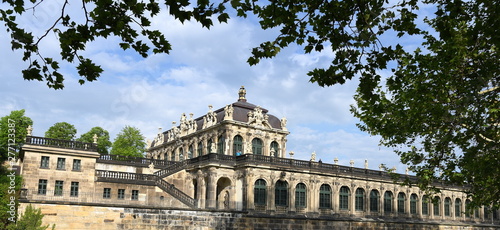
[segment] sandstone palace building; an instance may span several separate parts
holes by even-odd
[[[313,159],[301,160],[293,158],[293,152],[287,152],[287,134],[286,119],[271,115],[268,110],[250,103],[246,99],[246,90],[242,87],[237,101],[222,108],[214,109],[210,105],[206,114],[198,118],[183,113],[179,123],[174,122],[171,130],[161,131],[149,143],[146,158],[134,158],[115,155],[99,155],[96,144],[52,139],[29,135],[21,152],[21,173],[24,180],[20,197],[20,213],[29,204],[43,211],[45,224],[56,223],[56,229],[500,229],[500,212],[486,206],[466,213],[469,200],[461,187],[436,183],[441,192],[430,197],[416,187],[404,186],[394,182],[393,178],[383,170],[377,170],[319,162]],[[409,175],[399,175],[403,178],[417,179]]]

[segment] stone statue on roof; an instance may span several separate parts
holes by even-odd
[[[226,105],[226,107],[224,109],[225,114],[224,119],[225,120],[233,120],[233,115],[234,109],[232,105]]]

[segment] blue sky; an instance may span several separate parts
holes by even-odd
[[[247,90],[247,98],[249,102],[263,107],[278,118],[287,117],[290,134],[288,138],[287,151],[295,151],[295,158],[308,160],[314,150],[318,159],[331,163],[336,156],[340,164],[349,165],[349,160],[354,160],[357,167],[363,167],[366,158],[370,169],[378,169],[379,164],[384,163],[391,167],[396,165],[399,172],[404,172],[405,166],[399,163],[398,156],[391,150],[378,145],[379,138],[359,131],[355,125],[358,121],[348,111],[358,81],[352,80],[343,85],[323,88],[311,83],[306,73],[313,68],[327,66],[334,54],[326,48],[324,52],[305,55],[295,46],[285,49],[274,59],[261,61],[257,66],[250,67],[246,62],[252,48],[272,38],[278,33],[274,30],[263,31],[255,21],[233,18],[226,24],[218,24],[208,30],[193,22],[178,23],[163,13],[153,21],[153,25],[165,33],[173,48],[170,55],[153,55],[145,59],[134,53],[121,50],[116,43],[118,38],[100,39],[89,45],[85,54],[99,64],[105,71],[98,81],[80,85],[73,64],[62,63],[66,89],[56,91],[47,87],[44,82],[22,80],[21,71],[28,64],[21,61],[21,52],[14,52],[10,50],[9,36],[2,26],[0,33],[0,50],[2,57],[0,64],[0,96],[2,100],[0,106],[0,116],[5,116],[13,110],[24,109],[34,122],[34,135],[43,136],[45,131],[56,122],[64,121],[75,125],[79,136],[95,126],[101,126],[110,132],[112,139],[127,124],[140,129],[146,138],[153,139],[159,127],[165,130],[171,128],[173,120],[178,122],[182,113],[194,113],[195,117],[203,116],[208,110],[209,104],[219,108],[236,101],[238,90],[243,84]],[[56,5],[39,8],[36,18],[24,20],[25,24],[39,36],[50,23],[51,15],[57,15],[54,10]],[[51,34],[42,42],[43,54],[56,56],[59,52],[55,35]]]

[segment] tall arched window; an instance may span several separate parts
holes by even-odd
[[[340,188],[339,197],[339,209],[342,210],[348,210],[349,208],[349,199],[350,189],[346,186],[344,186]]]
[[[378,212],[379,210],[379,192],[376,190],[372,190],[370,193],[370,211],[373,212]]]
[[[450,208],[451,204],[451,199],[448,197],[446,197],[444,201],[444,212],[445,216],[451,216]]]
[[[429,215],[429,197],[426,195],[425,194],[422,198],[422,215],[426,215],[425,216]]]
[[[225,154],[225,139],[222,135],[220,136],[219,136],[217,144],[217,153],[220,154]]]
[[[175,161],[175,152],[173,151],[171,152],[170,153],[170,157],[171,159],[169,160],[174,161]]]
[[[472,202],[468,199],[466,199],[465,204],[465,213],[466,217],[471,217],[471,213],[470,202]]]
[[[236,155],[241,155],[243,152],[243,139],[240,135],[236,135],[233,139],[233,155],[238,156]]]
[[[211,151],[212,143],[212,139],[209,139],[207,142],[207,154],[212,153]]]
[[[455,215],[456,217],[460,217],[462,213],[462,203],[460,199],[458,197],[455,201]]]
[[[305,184],[301,183],[300,183],[296,185],[295,192],[295,206],[298,207],[306,207],[306,188]]]
[[[403,192],[399,192],[401,193],[398,193],[397,203],[397,207],[398,213],[405,213],[405,194]]]
[[[393,209],[393,195],[391,191],[386,191],[384,195],[384,212],[387,213],[392,213]]]
[[[288,204],[288,184],[286,181],[282,181],[280,180],[276,182],[275,189],[275,205],[278,206],[287,206]]]
[[[364,189],[360,188],[357,188],[355,194],[355,210],[358,211],[363,211],[365,206],[364,201],[365,203],[365,193]]]
[[[267,195],[266,188],[266,181],[262,179],[258,179],[255,183],[254,188],[254,204],[257,205],[266,205],[266,199]]]
[[[270,155],[276,157],[280,156],[279,155],[279,145],[276,141],[272,141],[274,142],[271,142],[270,149]]]
[[[331,208],[331,188],[329,185],[325,184],[322,184],[320,188],[319,204],[319,208]]]
[[[183,148],[179,148],[179,161],[183,161],[184,159],[184,153]]]
[[[252,153],[256,155],[260,155],[264,154],[262,152],[263,143],[262,140],[258,138],[254,138],[252,141]]]
[[[417,214],[417,204],[418,196],[415,194],[411,194],[410,199],[410,214]]]
[[[433,203],[433,212],[434,216],[440,216],[440,204],[441,202],[439,197],[435,197],[435,201]]]
[[[200,141],[198,144],[197,154],[199,155],[197,155],[198,157],[203,155],[203,142]]]
[[[193,145],[190,145],[188,149],[188,159],[192,159],[193,157],[193,153],[194,149],[193,151]]]

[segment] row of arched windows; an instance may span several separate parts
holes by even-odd
[[[406,194],[402,192],[398,193],[395,200],[393,192],[386,190],[381,198],[379,190],[373,189],[369,192],[368,200],[364,188],[357,188],[354,194],[354,211],[365,211],[365,207],[371,212],[380,212],[382,207],[384,213],[403,213],[418,214],[418,206],[419,198],[417,194],[412,193],[409,198],[409,210],[406,210]],[[439,216],[443,215],[449,217],[453,216],[451,211],[454,207],[454,217],[462,217],[465,212],[462,206],[462,199],[456,198],[453,207],[451,197],[444,198],[443,213],[441,213],[441,198],[437,196],[432,199],[425,195],[422,198],[420,205],[422,215],[429,216],[431,210],[434,216]],[[288,206],[288,182],[280,180],[275,183],[274,200],[275,206]],[[267,189],[267,182],[263,179],[257,179],[254,185],[254,205],[266,205]],[[326,184],[322,184],[319,189],[319,209],[332,209],[332,189],[330,185]],[[295,188],[295,207],[304,208],[307,206],[307,200],[308,192],[305,183],[298,183]],[[350,188],[346,186],[342,186],[339,191],[338,196],[338,206],[339,210],[350,210],[350,201],[351,193]],[[491,213],[493,218],[500,218],[499,214],[496,210],[490,211],[485,208],[485,217],[488,218],[487,213]],[[479,219],[479,210],[474,210],[474,216]],[[471,200],[467,199],[465,204],[466,210],[470,201]],[[467,212],[465,217],[472,217]],[[397,202],[394,210],[393,202]]]
[[[213,140],[209,139],[205,147],[203,141],[198,142],[195,150],[195,144],[189,145],[187,153],[187,157],[182,147],[178,149],[178,160],[181,161],[185,159],[189,159],[200,156],[206,153],[206,154],[211,153]],[[245,150],[243,145],[244,141],[243,137],[237,134],[233,139],[233,144],[232,149],[230,153],[236,156],[244,154],[243,151]],[[264,146],[263,141],[259,138],[253,138],[251,144],[251,150],[253,154],[260,155],[264,155]],[[226,149],[225,140],[224,136],[220,135],[217,140],[217,146],[216,150],[218,154],[227,154]],[[279,156],[279,150],[280,150],[278,142],[272,141],[269,147],[269,151],[270,155],[277,157]],[[176,155],[171,153],[169,154],[165,153],[164,159],[174,161],[176,160]]]

